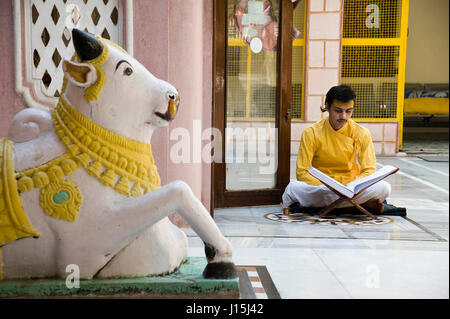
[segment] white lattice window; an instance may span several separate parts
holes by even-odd
[[[15,0],[15,7],[16,59],[19,58],[17,45],[21,47],[21,61],[16,60],[16,87],[18,92],[23,94],[29,106],[52,106],[56,104],[61,89],[63,77],[61,62],[63,57],[70,58],[74,52],[71,36],[71,29],[75,27],[109,39],[119,44],[129,50],[124,44],[124,27],[129,28],[133,21],[125,21],[131,17],[127,13],[124,20],[124,6],[128,7],[127,11],[131,10],[131,1],[119,0]],[[20,62],[24,60],[25,66]]]

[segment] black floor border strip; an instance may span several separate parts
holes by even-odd
[[[256,299],[256,296],[247,273],[247,270],[242,267],[244,266],[236,266],[238,275],[239,276],[240,294],[240,298],[243,299]]]
[[[266,267],[267,266],[257,266],[256,269],[267,296],[270,299],[282,299]]]

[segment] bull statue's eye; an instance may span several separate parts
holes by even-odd
[[[124,75],[130,76],[133,72],[133,70],[129,67],[127,67],[124,71]]]

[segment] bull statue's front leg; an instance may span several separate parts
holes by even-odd
[[[111,211],[112,216],[117,216],[121,224],[121,228],[126,232],[132,232],[154,224],[174,212],[178,212],[183,218],[199,236],[205,244],[205,251],[208,263],[203,274],[205,278],[218,278],[222,279],[233,278],[237,276],[234,264],[232,258],[232,248],[230,243],[222,234],[208,212],[203,205],[195,196],[190,188],[185,182],[179,181],[175,181],[161,187],[161,188],[138,198],[131,198],[113,204]]]

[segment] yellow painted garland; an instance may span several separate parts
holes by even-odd
[[[51,184],[59,182],[62,178],[71,174],[82,166],[91,175],[95,177],[105,185],[113,188],[121,194],[129,196],[139,196],[152,191],[160,187],[160,178],[152,154],[151,145],[130,139],[110,131],[91,121],[79,112],[61,96],[59,102],[53,113],[53,120],[56,132],[67,149],[67,153],[47,164],[16,174],[19,192],[26,192],[37,187],[43,189]],[[54,214],[66,220],[73,220],[73,218],[59,214]],[[46,206],[47,200],[43,200],[41,195],[41,205]]]
[[[21,204],[14,171],[13,150],[13,143],[9,140],[5,138],[0,138],[0,247],[17,239],[33,236],[36,237],[40,236],[39,232],[35,229],[28,220]]]
[[[91,121],[79,112],[62,97],[53,113],[53,119],[56,132],[74,160],[86,169],[89,174],[99,179],[102,183],[115,189],[121,194],[135,196],[139,196],[152,191],[160,187],[160,178],[152,154],[151,145],[127,138],[110,131]]]

